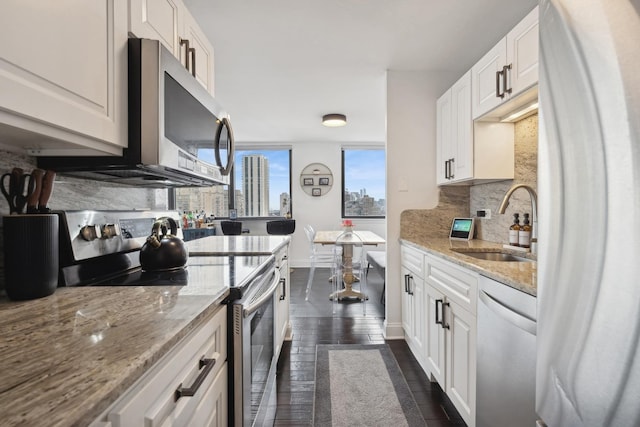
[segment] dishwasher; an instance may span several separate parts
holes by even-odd
[[[537,418],[535,411],[536,336],[536,298],[530,295],[481,275],[479,283],[477,314],[477,395],[476,427],[506,427],[535,426]]]

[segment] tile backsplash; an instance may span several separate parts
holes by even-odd
[[[479,209],[491,209],[491,219],[478,218],[478,239],[501,243],[508,243],[508,230],[513,221],[513,213],[520,213],[521,225],[524,212],[531,214],[531,205],[528,193],[522,189],[516,190],[511,197],[509,206],[503,215],[497,213],[499,207],[504,195],[512,185],[522,183],[529,185],[537,190],[538,118],[536,114],[515,123],[515,167],[513,180],[477,185],[470,187],[470,213],[474,216]]]
[[[80,210],[85,209],[106,210],[157,209],[168,209],[168,193],[166,189],[148,189],[66,177],[57,176],[54,185],[54,189],[48,206],[54,210]],[[0,173],[10,172],[12,168],[17,167],[22,168],[27,174],[36,167],[36,158],[4,150],[0,150]],[[0,244],[0,290],[4,289],[4,244]],[[0,200],[0,215],[9,215],[9,208],[6,200],[3,196]],[[0,243],[3,242],[2,228],[0,226]]]
[[[150,189],[113,184],[96,181],[78,179],[69,177],[57,176],[55,182],[52,196],[48,206],[52,209],[59,210],[94,209],[111,210],[121,209],[125,210],[136,209],[167,209],[168,204],[167,189]],[[21,167],[27,174],[36,167],[36,158],[0,149],[0,173],[10,172],[13,167]],[[9,213],[8,203],[4,197],[0,199],[0,212],[3,216]]]

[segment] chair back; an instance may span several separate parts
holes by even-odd
[[[289,235],[295,232],[295,220],[289,219],[284,220],[280,220],[268,221],[266,225],[267,233],[271,235]]]
[[[309,224],[307,224],[304,228],[305,234],[310,243],[310,247],[313,252],[315,235],[316,233],[313,227]]]
[[[242,222],[240,221],[221,221],[221,228],[224,235],[241,235],[242,229]]]

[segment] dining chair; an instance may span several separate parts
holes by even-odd
[[[305,301],[308,301],[312,285],[316,267],[320,263],[325,263],[332,267],[335,265],[334,258],[334,251],[329,252],[325,251],[319,251],[317,246],[314,242],[316,231],[312,226],[308,224],[304,228],[306,236],[309,242],[310,262],[310,267],[305,296]]]
[[[357,235],[351,231],[345,231],[336,239],[335,246],[336,250],[341,249],[339,257],[337,253],[334,257],[336,264],[334,269],[336,278],[335,282],[333,298],[334,304],[341,299],[355,297],[360,299],[363,309],[363,315],[366,315],[367,288],[366,265],[367,267],[366,254],[363,242]],[[358,290],[352,288],[357,284]],[[344,282],[344,289],[341,288]]]
[[[240,235],[242,232],[242,222],[240,221],[221,221],[221,228],[224,235]]]

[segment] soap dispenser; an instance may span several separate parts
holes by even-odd
[[[514,213],[514,221],[509,230],[509,245],[514,246],[518,246],[519,244],[519,233],[520,229],[519,220],[519,213]]]

